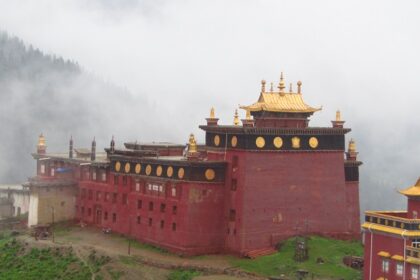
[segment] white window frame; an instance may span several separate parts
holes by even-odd
[[[50,176],[53,176],[51,177],[55,176],[55,168],[53,167],[51,167],[50,172]]]
[[[401,262],[397,262],[396,265],[396,275],[398,276],[402,276],[403,274],[403,264]]]
[[[382,271],[386,273],[390,272],[389,271],[389,267],[390,261],[387,259],[382,259]]]
[[[101,178],[103,182],[106,182],[107,180],[106,172],[104,170],[101,175]]]
[[[174,198],[177,194],[177,190],[175,186],[174,185],[171,189],[171,194]]]
[[[419,274],[419,270],[418,266],[413,266],[415,265],[411,266],[411,278],[414,279],[418,279]]]
[[[43,162],[40,166],[40,172],[41,174],[45,174],[45,165]]]

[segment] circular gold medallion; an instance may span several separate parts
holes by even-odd
[[[260,136],[256,138],[256,146],[259,148],[263,148],[265,145],[265,139],[262,137]]]
[[[131,168],[131,167],[130,163],[126,163],[124,169],[125,173],[129,173]]]
[[[237,136],[232,136],[231,141],[231,145],[232,147],[236,147],[237,146],[237,142],[238,142]]]
[[[310,147],[314,149],[317,148],[319,143],[318,144],[318,139],[316,137],[312,137],[309,139],[309,143]]]
[[[300,148],[300,138],[298,137],[294,137],[291,139],[292,143],[292,147],[296,149]]]
[[[178,171],[178,178],[181,179],[184,177],[184,172],[185,174],[184,168],[180,168]]]
[[[146,175],[150,175],[152,171],[152,169],[151,165],[147,165],[146,168],[145,172],[146,170]]]
[[[281,137],[275,137],[273,140],[273,145],[276,147],[274,148],[280,149],[283,145],[283,141]]]
[[[141,172],[141,164],[137,163],[139,164],[136,164],[135,169],[135,173],[138,174]]]
[[[205,172],[205,176],[208,181],[210,181],[214,179],[215,177],[215,171],[212,169],[207,169]]]
[[[121,164],[118,160],[115,164],[115,171],[119,172],[121,168]]]
[[[156,174],[157,176],[161,176],[162,174],[162,166],[159,165],[156,170]]]
[[[170,165],[167,169],[167,173],[166,171],[167,177],[172,177],[173,173],[173,167],[171,166]]]
[[[214,138],[214,144],[215,146],[219,146],[220,144],[220,136],[219,135],[215,135]]]

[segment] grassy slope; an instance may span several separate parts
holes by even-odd
[[[296,270],[300,269],[304,269],[308,271],[316,277],[335,278],[346,279],[350,280],[361,279],[361,272],[357,270],[347,267],[342,264],[342,258],[346,255],[362,256],[363,252],[363,248],[360,242],[350,242],[335,240],[315,236],[310,238],[309,243],[309,260],[302,263],[298,263],[293,260],[294,252],[294,239],[290,239],[286,241],[279,252],[273,255],[261,257],[255,260],[245,259],[231,259],[232,264],[240,267],[245,270],[268,276],[284,274],[290,276],[295,275]],[[324,260],[325,264],[317,264],[316,261],[319,256]]]
[[[24,247],[24,245],[9,238],[0,240],[0,279],[10,280],[31,279],[76,279],[90,279],[91,274],[87,267],[81,263],[77,257],[70,251],[66,252],[57,251],[50,248],[46,249],[39,249],[33,248],[27,251]]]

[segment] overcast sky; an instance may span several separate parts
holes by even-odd
[[[285,73],[286,83],[302,80],[304,98],[310,106],[323,106],[323,110],[312,117],[312,125],[329,126],[336,110],[340,109],[348,127],[354,129],[349,136],[356,139],[361,159],[365,163],[361,168],[362,180],[362,204],[381,208],[400,207],[404,201],[395,194],[395,189],[412,185],[420,174],[420,91],[418,86],[420,69],[420,1],[250,1],[246,0],[224,1],[107,0],[85,1],[24,0],[18,1],[0,0],[0,28],[49,53],[53,53],[78,62],[86,70],[127,89],[134,95],[144,95],[159,114],[150,117],[150,122],[162,128],[161,139],[155,139],[140,127],[136,128],[141,139],[185,142],[190,132],[196,133],[200,143],[205,137],[196,127],[208,116],[210,107],[214,106],[221,123],[232,123],[234,108],[254,102],[258,97],[261,78],[277,83],[281,70]],[[384,196],[392,196],[392,200],[384,200]],[[138,104],[138,110],[142,110],[142,104]]]

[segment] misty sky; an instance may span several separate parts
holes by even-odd
[[[363,165],[361,169],[362,208],[404,208],[404,201],[394,190],[412,185],[420,175],[420,92],[418,84],[420,80],[420,1],[227,1],[103,0],[84,1],[52,0],[12,1],[0,0],[0,28],[49,53],[53,53],[78,62],[88,72],[127,89],[131,94],[141,96],[156,112],[145,121],[159,129],[152,131],[146,127],[122,127],[127,132],[116,136],[121,141],[135,139],[186,142],[190,132],[195,133],[200,143],[205,140],[198,127],[209,114],[210,107],[214,106],[221,123],[232,124],[234,108],[254,102],[258,97],[261,78],[277,83],[281,70],[285,73],[286,83],[302,80],[304,99],[312,106],[323,106],[323,110],[312,117],[311,126],[329,126],[336,110],[340,109],[348,127],[354,129],[349,136],[355,138]],[[115,108],[114,114],[137,115],[137,110],[126,112],[125,108]],[[110,127],[100,127],[111,135],[114,129]],[[138,104],[139,113],[144,104]],[[68,139],[63,139],[64,146]],[[97,143],[104,146],[108,143]]]

